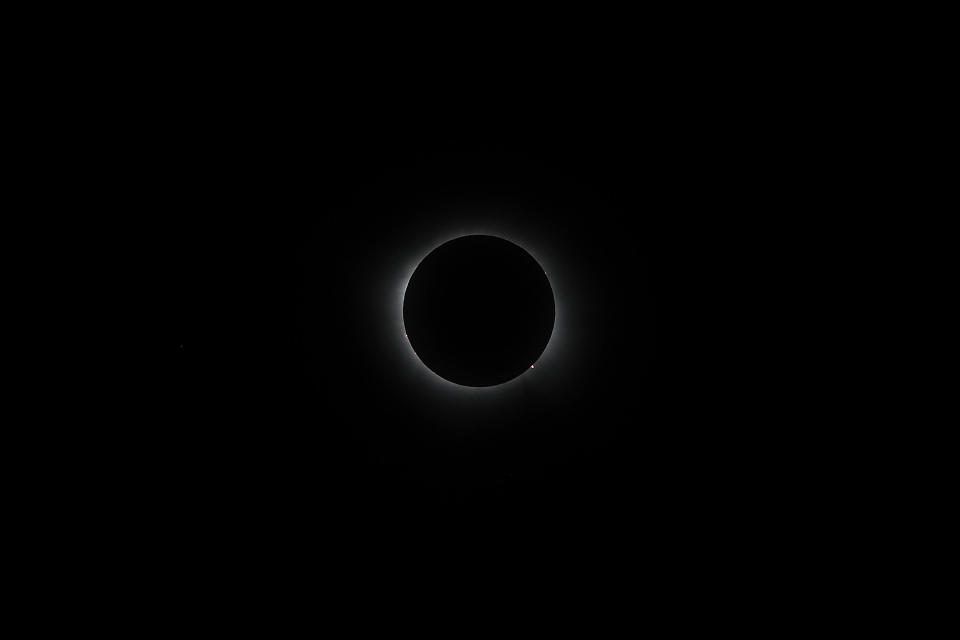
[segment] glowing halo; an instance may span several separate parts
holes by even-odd
[[[407,253],[403,263],[394,265],[394,295],[388,312],[395,339],[388,341],[405,365],[403,372],[432,389],[461,397],[479,397],[490,398],[536,386],[541,379],[560,363],[559,356],[566,341],[566,305],[567,293],[564,278],[552,274],[562,274],[558,264],[552,260],[546,247],[528,234],[509,228],[511,225],[478,226],[466,229],[461,228],[456,231],[438,231],[417,242],[414,252]],[[403,319],[403,305],[407,286],[414,272],[422,260],[437,247],[454,239],[471,235],[489,235],[512,242],[527,251],[543,268],[554,294],[555,312],[553,332],[542,354],[526,373],[501,384],[485,387],[464,386],[445,379],[429,369],[417,355],[406,337]]]

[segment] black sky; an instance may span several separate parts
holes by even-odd
[[[737,426],[738,413],[723,410],[747,394],[735,340],[725,339],[736,304],[715,266],[732,228],[722,220],[744,190],[743,157],[722,128],[700,124],[669,105],[583,112],[581,118],[497,119],[475,110],[462,119],[367,122],[365,116],[316,122],[303,113],[248,131],[236,125],[183,129],[183,136],[159,141],[157,170],[147,182],[158,189],[157,237],[172,246],[162,270],[168,374],[154,460],[172,460],[177,472],[150,480],[155,499],[174,503],[211,522],[257,517],[287,524],[298,531],[375,529],[388,523],[517,522],[619,523],[617,530],[679,536],[683,517],[701,521],[729,511],[726,489],[748,482],[736,465],[754,432]],[[481,226],[534,239],[548,261],[563,270],[557,313],[567,313],[566,338],[536,383],[485,399],[448,394],[411,374],[392,324],[401,280],[397,266],[410,264],[436,246],[431,239]]]

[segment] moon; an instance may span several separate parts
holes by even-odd
[[[541,265],[524,249],[506,239],[485,235],[468,235],[451,240],[437,247],[422,260],[411,276],[404,295],[403,320],[406,336],[418,357],[434,373],[455,384],[472,387],[489,387],[505,383],[531,370],[547,346],[553,331],[556,311],[553,290]]]

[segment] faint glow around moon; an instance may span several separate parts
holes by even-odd
[[[525,385],[537,379],[522,374],[502,384],[486,387],[473,387],[460,385],[442,378],[426,366],[412,348],[403,323],[403,306],[407,285],[417,267],[426,256],[442,244],[460,237],[471,235],[489,235],[509,241],[524,249],[542,266],[548,267],[554,274],[558,273],[556,266],[538,245],[532,251],[530,243],[526,242],[527,234],[501,233],[487,229],[480,229],[437,237],[419,247],[415,255],[411,256],[403,268],[397,269],[396,296],[392,311],[398,332],[402,332],[407,341],[405,349],[410,367],[408,371],[432,387],[456,394],[497,394],[517,385]],[[549,279],[554,298],[555,312],[553,331],[546,347],[538,359],[538,363],[549,363],[557,360],[563,340],[564,316],[564,283],[559,279]]]

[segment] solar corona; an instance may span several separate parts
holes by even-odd
[[[554,332],[556,309],[553,289],[544,269],[530,253],[515,243],[493,235],[478,234],[456,237],[433,248],[414,268],[404,288],[402,306],[403,335],[414,355],[432,374],[453,385],[470,388],[496,388],[527,374],[532,375]]]

